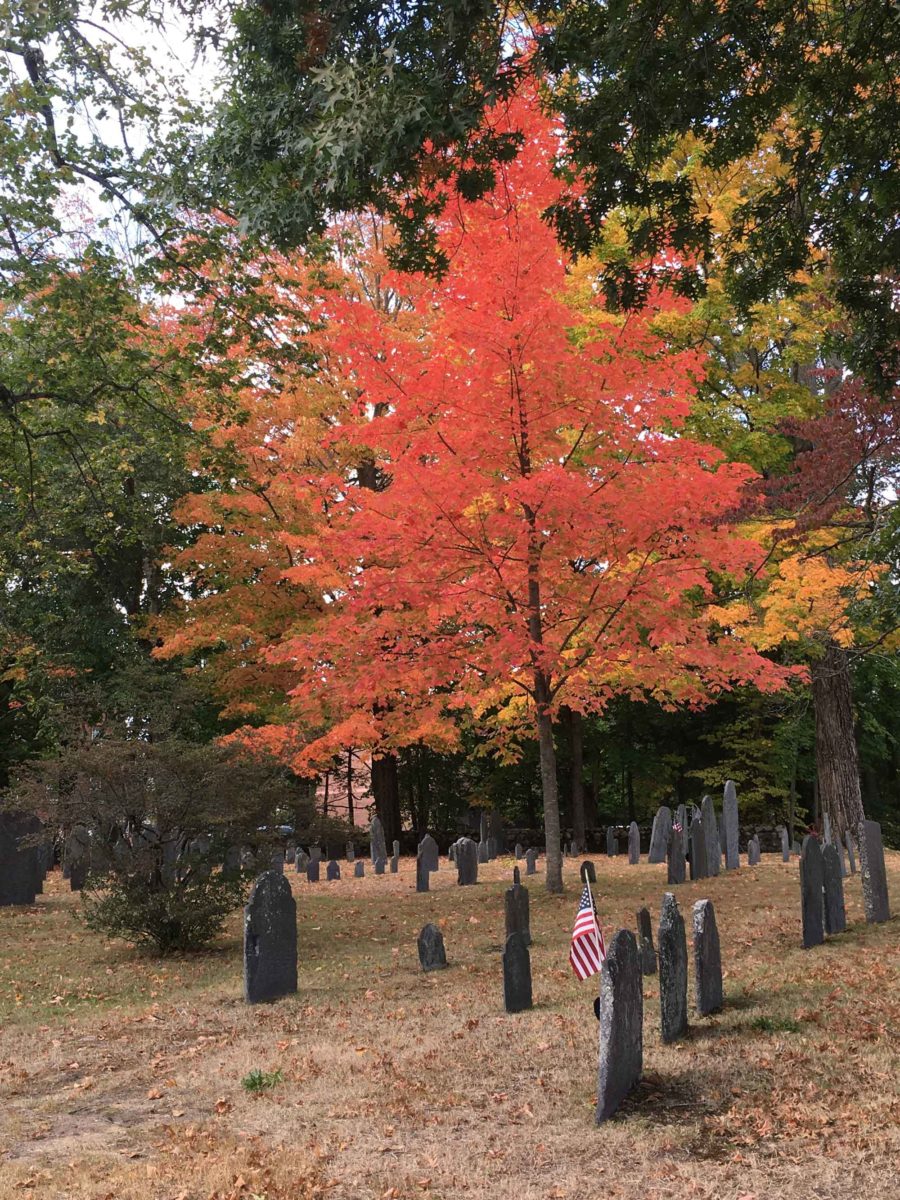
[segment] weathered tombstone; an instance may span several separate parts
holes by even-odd
[[[429,923],[424,926],[418,937],[418,952],[420,964],[423,971],[427,972],[447,968],[447,963],[444,942],[442,932],[436,925]]]
[[[686,874],[686,865],[683,839],[680,833],[673,829],[670,837],[667,856],[668,868],[667,878],[670,885],[678,885],[685,882]]]
[[[532,983],[529,951],[523,933],[515,932],[507,936],[503,959],[504,1001],[506,1012],[513,1013],[532,1008]]]
[[[39,858],[37,846],[27,844],[27,840],[40,831],[41,823],[36,817],[17,813],[0,813],[0,906],[33,904],[38,890]]]
[[[430,890],[430,873],[427,861],[420,848],[416,860],[416,890],[419,894]]]
[[[858,827],[858,841],[863,895],[867,922],[876,924],[890,919],[889,902],[884,855],[880,823],[869,820],[862,820]]]
[[[685,804],[678,805],[674,822],[672,823],[678,825],[680,830],[683,844],[683,850],[686,857],[688,850],[689,828],[689,823]]]
[[[328,862],[326,869],[326,877],[327,881],[339,881],[341,877],[339,863],[333,859]]]
[[[436,840],[428,833],[426,833],[419,844],[418,852],[422,855],[425,861],[428,872],[436,872],[439,868],[439,850]]]
[[[693,907],[693,948],[695,975],[695,1002],[697,1011],[702,1017],[721,1009],[724,1001],[720,943],[713,903],[708,898],[696,902]]]
[[[845,836],[847,853],[849,862],[850,874],[855,876],[856,872],[856,863],[853,840],[849,828]]]
[[[630,865],[637,865],[640,861],[640,833],[636,822],[632,821],[629,826],[628,839],[628,857]]]
[[[802,920],[802,942],[804,949],[824,943],[824,906],[823,901],[824,871],[822,853],[818,840],[812,835],[806,835],[803,841],[800,858],[801,912]]]
[[[270,860],[270,869],[283,874],[285,863],[285,848],[280,846],[274,848],[271,853]]]
[[[611,826],[606,830],[606,852],[608,857],[615,857],[618,853],[618,843],[615,828]]]
[[[299,847],[295,859],[295,866],[297,873],[306,873],[310,860],[309,855]]]
[[[379,817],[376,815],[372,817],[370,824],[370,855],[373,865],[380,859],[387,860],[387,850],[383,825]]]
[[[583,883],[596,884],[597,880],[595,864],[590,860],[585,860],[581,865],[579,873]]]
[[[317,858],[310,858],[307,864],[306,873],[308,883],[318,883],[320,879],[321,860]]]
[[[477,858],[477,862],[480,864],[486,864],[489,860],[488,846],[487,841],[479,841],[476,848]]]
[[[657,971],[657,962],[653,942],[651,918],[648,909],[644,907],[637,911],[638,944],[640,952],[642,974],[647,975],[654,975]]]
[[[833,843],[828,843],[822,851],[824,900],[824,929],[826,934],[835,934],[843,932],[846,928],[846,917],[840,861],[837,849]]]
[[[271,1000],[297,992],[297,940],[296,907],[290,885],[283,875],[274,870],[262,874],[255,882],[244,910],[244,998],[248,1004]]]
[[[708,874],[706,854],[707,840],[702,815],[693,817],[690,830],[690,876],[692,880],[706,878]]]
[[[514,856],[517,861],[521,861],[524,857],[525,852],[521,844],[517,842],[514,849]]]
[[[456,843],[456,862],[459,885],[472,885],[477,883],[478,873],[478,856],[476,844],[469,838],[463,837]]]
[[[514,885],[505,891],[505,924],[507,937],[514,932],[522,933],[526,946],[531,946],[529,900],[528,890],[521,883],[519,868],[514,868]]]
[[[789,862],[791,852],[790,839],[788,831],[786,827],[781,827],[781,849],[783,862]]]
[[[525,852],[526,871],[526,875],[534,875],[536,872],[536,867],[538,856],[538,849],[530,848]]]
[[[310,848],[309,857],[311,861],[316,861],[321,862],[323,857],[322,853],[322,849],[320,845],[312,845]]]
[[[759,841],[757,835],[753,835],[748,842],[748,866],[755,866],[760,864],[761,854]]]
[[[622,928],[613,937],[601,971],[599,1005],[599,1060],[596,1123],[601,1124],[616,1112],[627,1095],[640,1081],[642,1069],[643,992],[638,948],[633,933]]]
[[[654,864],[661,863],[666,860],[668,846],[671,833],[672,822],[670,809],[666,806],[660,806],[654,818],[649,849],[648,862]]]
[[[375,860],[374,869],[376,875],[382,875],[385,873],[386,861],[384,857],[380,857]]]
[[[482,809],[479,819],[479,842],[486,846],[489,835],[489,828],[487,811]]]
[[[661,1026],[662,1040],[667,1043],[676,1041],[684,1035],[687,1029],[687,978],[688,970],[685,926],[674,895],[668,891],[664,895],[658,932],[658,951],[660,986]]]
[[[740,865],[739,856],[739,817],[736,787],[733,781],[729,780],[725,783],[723,802],[723,822],[725,842],[725,864],[727,870],[738,869]]]
[[[393,855],[389,861],[389,873],[396,874],[399,872],[399,856]]]
[[[364,866],[364,859],[359,859],[354,861],[354,878],[364,878],[365,873]]]
[[[701,802],[701,812],[706,840],[706,865],[708,875],[718,876],[720,872],[722,852],[719,837],[719,833],[714,804],[711,796],[705,795]]]
[[[348,841],[346,845],[346,859],[348,863],[354,863],[356,858],[355,851],[355,847],[353,841]]]
[[[505,841],[504,824],[502,813],[495,809],[490,812],[488,823],[488,829],[491,853],[491,860],[495,859],[498,855],[504,852]]]

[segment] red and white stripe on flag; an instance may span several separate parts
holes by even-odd
[[[600,971],[605,957],[605,947],[590,889],[586,884],[583,891],[573,931],[570,952],[570,962],[575,973],[579,979],[583,980]]]

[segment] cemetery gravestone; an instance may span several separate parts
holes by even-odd
[[[354,878],[364,878],[364,861],[360,859],[354,862]]]
[[[683,846],[683,851],[687,856],[689,832],[689,824],[686,811],[686,805],[680,804],[677,808],[676,812],[675,823],[680,827]]]
[[[418,951],[420,964],[423,971],[427,972],[447,968],[447,962],[443,937],[441,931],[436,925],[429,923],[424,926],[418,937]]]
[[[670,809],[666,806],[660,806],[654,818],[649,849],[648,862],[652,864],[661,863],[666,860],[668,844],[670,839],[672,822]]]
[[[316,883],[320,881],[320,871],[321,861],[317,858],[310,858],[307,864],[306,873],[308,883]]]
[[[725,783],[723,803],[723,821],[725,844],[725,864],[727,870],[739,869],[739,817],[736,787],[733,781],[729,780]]]
[[[864,819],[858,826],[858,841],[863,895],[867,922],[877,923],[889,920],[890,914],[885,864],[880,823]]]
[[[534,875],[536,872],[536,867],[538,855],[538,851],[534,849],[527,850],[525,855],[526,867],[526,875]]]
[[[668,892],[664,894],[658,933],[658,949],[662,1040],[667,1043],[676,1041],[684,1035],[687,1029],[687,946],[684,922],[673,894]]]
[[[399,870],[399,857],[394,854],[389,861],[389,872],[392,874],[397,874]]]
[[[581,864],[580,871],[580,877],[583,883],[596,884],[597,880],[595,864],[591,860],[586,860]]]
[[[473,840],[465,837],[458,840],[456,847],[456,861],[458,876],[458,884],[463,886],[476,884],[478,876],[478,855],[476,846]]]
[[[27,839],[40,832],[41,824],[37,818],[25,814],[0,812],[0,906],[33,904],[38,890],[39,860],[38,848],[27,844]]]
[[[522,932],[514,932],[507,937],[503,958],[504,1004],[507,1012],[514,1013],[529,1009],[533,1006],[532,993],[532,985],[529,950]]]
[[[724,1001],[720,943],[712,900],[705,899],[695,902],[693,909],[693,945],[695,976],[695,1002],[699,1015],[705,1016],[722,1008]]]
[[[296,905],[288,881],[277,870],[262,873],[255,882],[244,910],[244,996],[247,1003],[270,1001],[297,991],[297,942]]]
[[[856,874],[856,862],[852,837],[849,828],[846,832],[846,846],[851,876]]]
[[[380,858],[383,862],[387,860],[387,854],[386,843],[383,825],[379,817],[375,815],[370,822],[370,855],[372,863],[376,864]]]
[[[486,841],[479,841],[477,848],[477,862],[480,864],[486,864],[489,860],[488,845]]]
[[[383,875],[385,871],[386,861],[384,857],[380,857],[375,860],[374,869],[376,875]]]
[[[423,857],[425,861],[428,872],[435,872],[439,870],[439,850],[436,840],[427,832],[419,844],[419,852]]]
[[[637,944],[631,931],[621,929],[614,934],[601,972],[599,1006],[599,1060],[596,1123],[601,1124],[616,1112],[627,1095],[640,1081],[642,1070],[642,1042],[643,1002],[641,972]]]
[[[692,880],[706,878],[708,874],[706,855],[707,842],[705,829],[702,816],[695,816],[691,822],[690,835],[690,876]]]
[[[629,827],[628,840],[628,857],[630,865],[637,865],[640,861],[640,836],[639,829],[636,822],[632,821]]]
[[[615,857],[618,853],[618,844],[615,829],[610,826],[606,832],[606,852],[608,857]]]
[[[721,850],[718,827],[713,799],[707,794],[701,801],[701,812],[706,840],[706,865],[708,875],[718,876],[721,864]]]
[[[791,850],[790,841],[788,830],[785,827],[781,827],[781,849],[783,862],[789,862]]]
[[[835,934],[843,932],[846,928],[846,917],[840,861],[837,849],[833,843],[828,843],[822,852],[824,896],[824,929],[826,934]]]
[[[803,947],[808,948],[824,943],[824,906],[823,902],[824,872],[822,853],[817,839],[812,835],[806,835],[803,841],[800,858],[801,905]]]
[[[514,885],[505,892],[505,925],[507,938],[514,932],[521,933],[527,947],[531,945],[530,926],[529,897],[527,888],[521,885],[519,868],[514,868]]]
[[[314,845],[310,847],[309,857],[311,861],[322,861],[322,848],[318,845]]]
[[[346,859],[348,863],[354,863],[356,858],[355,853],[355,847],[353,841],[348,841],[346,845]]]
[[[760,846],[758,836],[755,835],[749,839],[748,846],[748,866],[754,866],[759,865],[761,857]]]
[[[640,952],[642,975],[652,975],[657,973],[657,961],[653,943],[651,917],[648,909],[644,907],[637,912],[638,941]]]
[[[271,870],[283,873],[285,862],[285,851],[283,847],[278,847],[272,850],[270,858]]]
[[[491,860],[495,859],[503,851],[505,843],[504,830],[504,824],[502,814],[497,810],[492,810],[489,817],[489,836],[491,843]]]
[[[417,893],[429,892],[430,888],[430,873],[427,861],[420,848],[417,855],[416,862],[416,889]]]
[[[684,843],[681,834],[673,829],[670,838],[668,850],[668,884],[677,885],[685,882],[686,870]]]
[[[517,861],[521,861],[524,857],[524,850],[521,843],[516,842],[514,850],[514,856]]]
[[[337,861],[332,859],[328,862],[326,870],[326,877],[327,881],[339,881],[341,876],[340,873],[340,867]]]
[[[296,848],[293,844],[289,844],[285,850],[285,860],[284,858],[285,865],[294,865],[296,854]]]
[[[309,857],[304,850],[298,848],[298,849],[295,859],[295,868],[298,873],[302,873],[306,872],[310,861]]]

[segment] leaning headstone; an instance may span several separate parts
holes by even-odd
[[[389,861],[389,872],[396,875],[399,871],[399,857],[394,854]]]
[[[824,871],[822,853],[818,840],[812,835],[806,835],[803,841],[800,858],[801,912],[802,920],[802,944],[805,949],[824,943],[824,907],[823,903]]]
[[[321,860],[317,858],[310,858],[307,864],[306,871],[307,881],[310,883],[318,883],[320,879]]]
[[[430,873],[427,860],[420,849],[417,855],[416,862],[416,890],[419,894],[430,890]]]
[[[514,850],[514,856],[517,861],[521,861],[524,857],[525,853],[521,843],[516,842]]]
[[[618,853],[618,843],[615,828],[611,826],[606,830],[606,852],[608,857],[615,857]]]
[[[640,1081],[642,1070],[643,993],[639,956],[635,938],[629,930],[621,929],[613,937],[601,971],[599,1006],[599,1061],[596,1121],[599,1125],[616,1112],[627,1095]]]
[[[668,872],[667,877],[669,885],[677,885],[685,882],[686,874],[686,865],[683,839],[680,833],[673,829],[669,841],[667,863],[668,861]]]
[[[847,853],[850,872],[851,876],[856,874],[856,861],[852,836],[848,828],[845,836]]]
[[[327,881],[339,881],[341,877],[340,872],[340,867],[337,861],[333,859],[328,862],[326,869],[326,877]]]
[[[296,906],[288,881],[277,870],[262,873],[255,882],[244,910],[244,998],[248,1004],[272,1000],[297,992],[297,939]]]
[[[665,862],[666,858],[668,845],[671,833],[672,822],[670,809],[666,806],[660,806],[654,818],[649,849],[648,862],[653,864]]]
[[[435,872],[439,870],[439,850],[436,840],[428,833],[426,833],[419,844],[418,852],[423,856],[428,872]]]
[[[477,883],[478,873],[478,854],[476,845],[473,840],[465,837],[458,840],[456,844],[456,862],[459,885],[472,885]]]
[[[534,875],[536,872],[536,867],[538,856],[538,849],[530,848],[525,852],[526,871],[526,875]]]
[[[706,854],[707,841],[705,829],[702,816],[695,816],[691,822],[690,833],[690,876],[693,881],[708,877]]]
[[[33,904],[38,890],[39,859],[38,846],[28,845],[28,839],[40,831],[41,823],[36,817],[17,813],[0,813],[0,906]]]
[[[719,837],[719,833],[714,804],[711,796],[705,795],[701,802],[701,812],[706,840],[706,865],[708,874],[712,876],[718,876],[720,872],[722,852]]]
[[[637,865],[640,861],[640,833],[636,822],[632,821],[629,826],[628,839],[628,857],[630,865]]]
[[[364,878],[364,859],[359,859],[354,861],[354,878]]]
[[[444,942],[442,932],[436,925],[429,923],[424,926],[418,937],[418,952],[420,964],[423,971],[427,972],[447,968],[447,963]]]
[[[505,925],[507,937],[514,932],[522,933],[526,946],[531,946],[529,902],[528,889],[521,885],[519,868],[514,868],[514,885],[505,892]]]
[[[532,1008],[532,982],[529,950],[523,934],[518,931],[507,936],[503,959],[504,1005],[507,1012],[513,1013]]]
[[[687,1029],[687,948],[684,922],[673,894],[668,892],[664,894],[658,933],[658,951],[660,986],[661,1026],[662,1040],[667,1043],[676,1041],[684,1035]]]
[[[882,837],[880,824],[870,820],[862,820],[858,827],[858,841],[863,895],[867,923],[877,923],[889,920],[890,916],[887,882]]]
[[[693,907],[693,949],[695,976],[695,1003],[697,1011],[702,1017],[722,1008],[724,1001],[720,943],[713,903],[708,898],[696,902]]]
[[[657,961],[653,943],[652,927],[650,914],[648,909],[644,907],[637,911],[638,942],[640,953],[642,974],[647,975],[654,975],[657,971]]]
[[[826,934],[835,934],[843,932],[846,928],[846,917],[840,861],[837,849],[833,843],[828,843],[822,851],[824,896],[824,929]]]
[[[379,859],[387,861],[387,850],[383,825],[379,817],[376,815],[372,817],[370,824],[370,855],[372,863],[375,864]]]
[[[298,848],[295,859],[295,868],[298,873],[306,873],[310,860],[308,855],[300,848]]]
[[[759,841],[757,835],[753,835],[748,842],[748,866],[755,866],[760,864],[761,854]]]
[[[384,857],[380,857],[375,860],[374,869],[376,875],[382,875],[385,873],[386,861]]]
[[[790,839],[788,831],[786,827],[781,827],[781,849],[783,862],[789,862],[791,852]]]
[[[739,817],[736,787],[733,781],[729,780],[725,783],[723,802],[723,821],[725,841],[725,864],[727,870],[738,869],[740,865],[739,856]]]

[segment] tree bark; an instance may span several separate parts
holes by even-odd
[[[854,728],[849,660],[845,650],[830,639],[824,643],[822,654],[811,662],[812,691],[815,720],[815,751],[819,806],[824,826],[824,815],[829,816],[833,837],[843,839],[848,829],[854,833],[863,816],[858,757]]]
[[[394,840],[400,838],[401,826],[399,785],[396,754],[385,754],[372,760],[372,792],[377,812],[384,829],[386,845],[390,849]]]
[[[577,853],[584,854],[586,845],[585,795],[583,773],[583,719],[581,713],[567,709],[570,738],[571,762],[571,794],[573,837]]]
[[[562,858],[560,836],[560,821],[556,756],[553,736],[552,723],[545,698],[538,707],[536,720],[539,740],[541,776],[546,847],[546,886],[548,893],[563,893]]]

